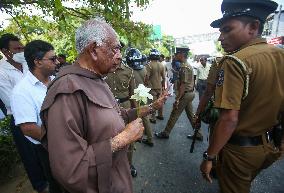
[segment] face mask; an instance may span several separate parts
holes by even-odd
[[[22,64],[25,63],[26,63],[25,57],[24,56],[24,52],[19,52],[21,53],[17,53],[13,55],[13,60],[17,62]]]

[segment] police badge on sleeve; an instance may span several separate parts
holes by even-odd
[[[224,69],[221,69],[218,74],[216,85],[218,86],[222,86],[224,81]]]

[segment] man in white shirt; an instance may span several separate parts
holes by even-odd
[[[19,38],[11,34],[5,34],[1,36],[0,41],[0,47],[1,51],[4,55],[7,58],[3,58],[0,62],[0,98],[4,103],[7,110],[7,115],[11,114],[10,103],[10,98],[12,90],[17,83],[22,79],[28,70],[28,68],[27,64],[23,61],[24,57],[23,55],[24,47],[21,43]],[[18,61],[14,61],[17,60],[18,58]]]
[[[41,125],[40,112],[43,101],[46,95],[48,84],[52,81],[50,76],[54,74],[56,67],[59,63],[55,54],[54,49],[52,45],[46,42],[40,40],[36,40],[27,44],[25,50],[25,57],[28,64],[30,70],[24,78],[17,84],[13,90],[11,100],[11,107],[13,115],[15,120],[15,124],[20,127],[23,133],[28,139],[31,143],[31,150],[36,152],[37,159],[41,165],[46,178],[49,184],[49,193],[58,193],[62,192],[60,185],[55,181],[51,173],[48,156],[48,152],[44,148],[39,141],[40,141],[42,133],[41,132]]]
[[[207,84],[206,82],[209,72],[211,65],[207,63],[207,58],[205,57],[201,57],[200,60],[201,66],[197,68],[197,86],[196,88],[199,94],[199,100],[200,100],[204,93],[206,88],[206,84]]]
[[[24,47],[21,43],[19,38],[12,34],[5,34],[0,37],[0,49],[5,57],[0,61],[0,98],[5,105],[6,114],[11,116],[10,98],[14,87],[25,75],[28,71],[28,67],[25,61],[24,54]],[[31,144],[28,139],[25,138],[21,130],[15,125],[14,120],[12,115],[11,129],[13,136],[14,141],[30,181],[33,187],[37,192],[42,193],[47,192],[47,181],[44,175],[41,171],[41,165],[37,161],[35,152],[30,150]]]

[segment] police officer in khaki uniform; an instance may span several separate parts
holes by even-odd
[[[146,68],[145,68],[143,63],[146,61],[146,57],[144,56],[143,58],[143,56],[139,50],[135,48],[131,48],[127,51],[126,56],[126,62],[129,67],[133,69],[133,73],[136,85],[137,86],[140,84],[144,84],[144,82],[146,74]],[[142,119],[145,130],[144,130],[147,137],[148,138],[143,138],[142,141],[145,144],[151,147],[155,146],[154,145],[153,140],[152,127],[151,129],[150,124],[148,116],[146,116],[142,118]]]
[[[156,49],[151,49],[149,56],[150,61],[148,65],[146,67],[147,72],[145,80],[146,87],[147,86],[151,88],[150,94],[153,96],[153,101],[154,101],[159,98],[159,97],[162,93],[163,90],[165,90],[165,67],[159,62],[160,58],[160,52]],[[163,110],[162,108],[158,110],[158,114],[157,118],[161,120],[163,120],[164,119],[163,114]],[[150,120],[151,123],[156,123],[156,112],[153,112],[151,117]]]
[[[199,102],[196,113],[195,113],[193,121],[194,127],[196,129],[200,129],[201,127],[201,118],[202,114],[205,111],[210,100],[214,100],[214,93],[216,85],[217,76],[218,72],[219,62],[221,59],[221,57],[215,57],[213,61],[211,66],[209,72],[206,82],[206,88]],[[214,120],[210,119],[208,124],[209,124],[208,128],[209,134],[209,143],[210,143],[214,127],[216,123],[216,120],[214,116]],[[211,171],[211,173],[212,177],[217,178],[216,169],[216,162],[217,158],[216,156],[216,160],[213,161],[213,167]],[[191,139],[193,138],[193,135],[188,135],[187,137]]]
[[[194,91],[194,83],[193,70],[191,66],[187,63],[187,59],[189,50],[188,48],[179,48],[175,51],[177,52],[176,57],[176,58],[180,63],[181,61],[181,67],[179,71],[178,90],[178,95],[176,96],[176,100],[173,106],[173,109],[164,131],[158,133],[154,133],[157,138],[169,138],[170,133],[179,117],[183,111],[184,109],[191,124],[192,126],[193,124],[193,109],[192,102],[195,96]],[[198,134],[198,139],[202,141],[202,135],[199,131]]]
[[[110,88],[113,94],[120,106],[126,109],[133,108],[135,108],[135,103],[132,99],[131,101],[130,98],[134,93],[134,90],[136,86],[134,78],[133,71],[130,67],[121,63],[119,67],[113,72],[108,74],[106,78],[106,81]],[[137,176],[137,171],[133,165],[132,159],[133,155],[134,147],[134,143],[133,143],[129,145],[128,154],[128,158],[130,165],[131,174],[134,178],[135,177]]]
[[[213,61],[213,62],[210,68],[208,76],[206,80],[206,88],[200,100],[198,105],[197,110],[194,116],[194,127],[196,128],[200,128],[201,126],[201,113],[203,113],[210,99],[213,97],[216,85],[217,77],[218,72],[219,62],[221,59],[221,57],[216,57]],[[212,128],[213,126],[214,125],[210,125],[209,128]],[[191,138],[191,136],[188,136],[188,138]],[[214,124],[213,122],[212,124]]]
[[[278,115],[284,112],[284,84],[283,80],[284,72],[284,52],[278,48],[267,44],[265,39],[261,38],[264,23],[268,15],[276,10],[278,4],[269,0],[223,0],[221,8],[223,15],[221,19],[216,20],[211,23],[211,27],[220,28],[221,34],[219,40],[223,48],[230,56],[224,56],[220,63],[220,68],[217,79],[215,94],[215,106],[220,109],[220,116],[218,121],[215,126],[211,142],[207,150],[203,155],[204,160],[201,165],[200,169],[204,178],[211,182],[211,178],[209,174],[212,167],[212,161],[218,153],[219,157],[217,168],[218,180],[221,192],[226,193],[249,193],[251,184],[254,179],[261,170],[268,167],[280,157],[279,149],[283,151],[283,145],[279,147],[275,147],[276,138],[272,137],[273,132],[277,131],[275,125],[279,124]],[[247,66],[245,71],[239,66]]]

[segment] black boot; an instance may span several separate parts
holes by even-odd
[[[133,165],[130,165],[130,169],[132,177],[136,177],[137,175],[137,171]]]

